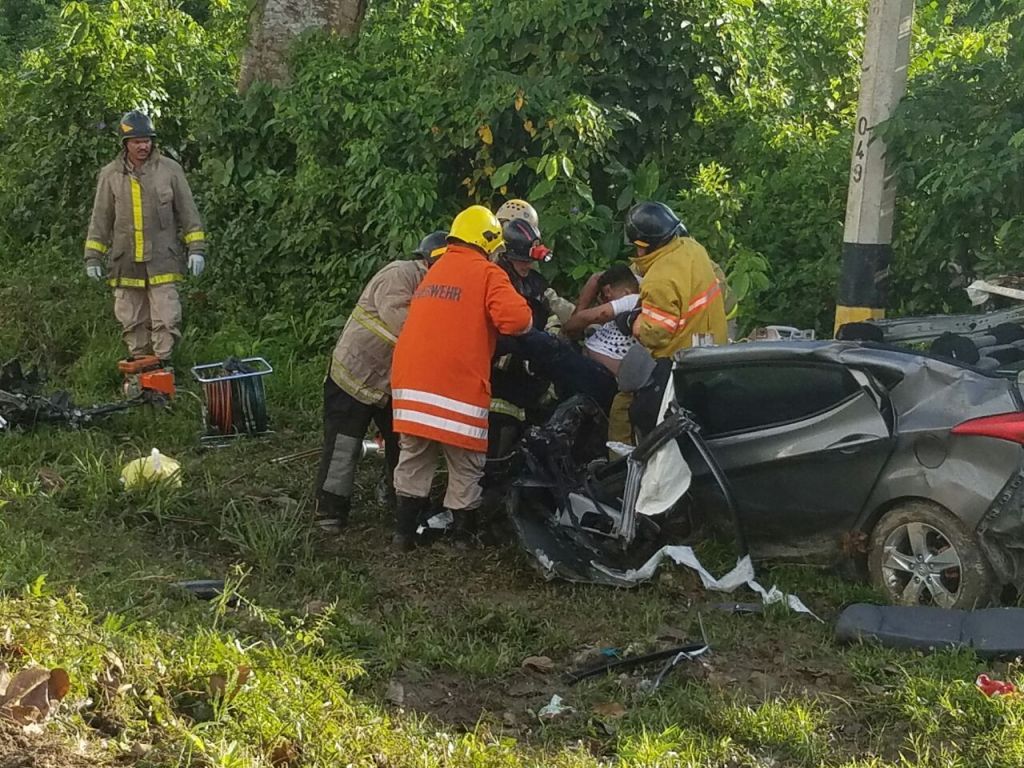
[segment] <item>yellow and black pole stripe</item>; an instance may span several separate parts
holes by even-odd
[[[885,318],[888,276],[892,250],[891,244],[844,243],[835,320],[835,333],[842,325]]]

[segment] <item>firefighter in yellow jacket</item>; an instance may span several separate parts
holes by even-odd
[[[637,249],[632,261],[633,268],[641,277],[640,312],[633,326],[634,336],[656,358],[670,358],[675,352],[694,345],[693,341],[695,334],[710,335],[709,341],[717,345],[726,344],[728,339],[723,287],[717,278],[713,264],[705,249],[691,237],[675,213],[664,203],[646,202],[635,205],[628,213],[626,225],[626,237]]]
[[[692,238],[671,208],[661,202],[641,202],[628,211],[625,229],[627,241],[637,248],[631,266],[640,277],[640,302],[632,327],[633,335],[655,360],[655,369],[642,391],[621,391],[615,398],[609,418],[609,440],[630,443],[637,428],[643,431],[653,428],[662,390],[670,374],[672,357],[677,351],[702,343],[720,345],[728,343],[725,297],[727,286],[717,277],[715,266],[704,248]],[[619,382],[622,388],[624,372],[620,367]]]
[[[156,134],[150,117],[136,110],[125,114],[117,125],[123,152],[100,171],[85,247],[86,274],[99,281],[106,275],[108,284],[114,288],[114,313],[123,328],[123,335],[130,358],[153,354],[167,362],[180,335],[181,309],[177,286],[187,269],[192,276],[199,276],[205,267],[206,238],[200,216],[181,166],[158,151],[154,145]]]

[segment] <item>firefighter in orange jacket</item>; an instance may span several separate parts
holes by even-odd
[[[393,428],[400,436],[400,459],[393,475],[397,496],[395,546],[406,552],[413,547],[420,515],[425,511],[439,453],[443,453],[449,471],[444,506],[453,513],[455,534],[461,540],[473,535],[488,444],[491,362],[498,334],[519,335],[532,328],[532,313],[525,299],[515,291],[506,272],[490,260],[503,249],[502,227],[492,212],[481,206],[471,206],[455,217],[448,235],[449,246],[416,290],[394,352],[392,375]]]

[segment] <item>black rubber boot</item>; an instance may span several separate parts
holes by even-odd
[[[409,497],[399,495],[396,500],[395,515],[396,525],[392,543],[393,547],[402,552],[412,551],[416,544],[416,533],[419,523],[419,515],[428,500],[423,498]]]
[[[461,549],[468,549],[474,546],[478,541],[477,537],[478,529],[478,509],[466,509],[464,510],[451,510],[453,517],[453,522],[451,530],[451,540],[454,547]]]
[[[321,490],[316,493],[315,513],[317,518],[317,525],[324,531],[334,533],[338,532],[348,524],[351,507],[351,499]]]

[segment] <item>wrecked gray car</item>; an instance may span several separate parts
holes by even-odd
[[[967,609],[991,600],[1003,586],[1021,587],[1024,576],[1024,407],[1016,381],[954,362],[871,343],[781,341],[687,350],[676,359],[657,432],[672,431],[670,439],[686,464],[652,463],[662,446],[640,443],[633,457],[609,460],[597,441],[594,415],[577,404],[523,441],[527,462],[510,495],[510,510],[521,540],[551,575],[620,584],[605,577],[639,568],[655,551],[698,532],[701,522],[730,531],[754,557],[828,561],[853,560],[865,563],[871,579],[893,602]],[[683,477],[683,495],[664,510],[637,510],[637,483],[662,484]]]

